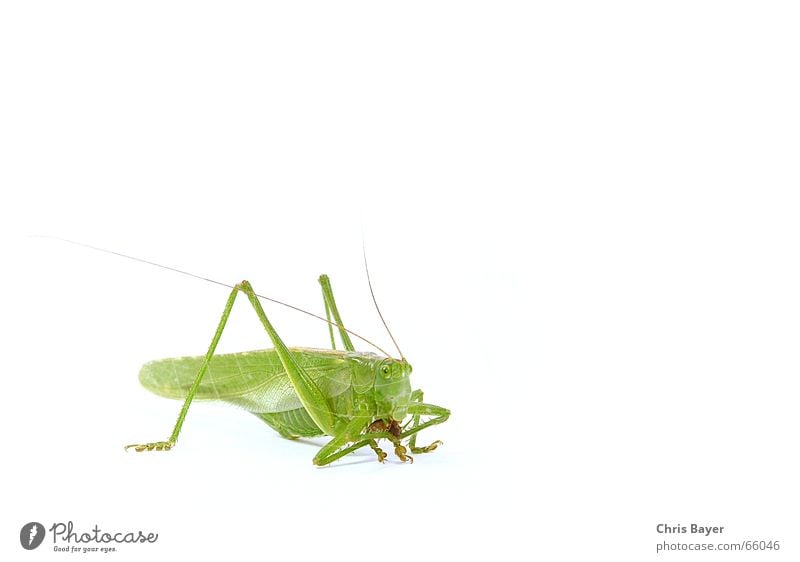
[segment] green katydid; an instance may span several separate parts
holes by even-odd
[[[319,277],[326,314],[324,318],[271,298],[257,295],[247,280],[232,286],[169,267],[104,249],[73,242],[79,245],[136,260],[229,287],[231,291],[206,356],[173,358],[149,362],[142,367],[139,377],[144,387],[158,395],[184,401],[172,433],[167,440],[126,446],[137,451],[167,451],[175,445],[193,399],[219,400],[239,406],[253,413],[286,438],[332,436],[313,459],[314,465],[325,465],[367,445],[376,453],[378,461],[384,462],[387,456],[376,443],[380,439],[389,440],[399,460],[414,462],[409,452],[416,454],[434,451],[441,440],[419,448],[416,444],[417,433],[426,428],[446,421],[450,414],[449,409],[423,402],[423,391],[411,389],[410,378],[412,368],[403,356],[377,306],[365,262],[368,284],[379,315],[398,351],[401,359],[396,359],[368,340],[345,328],[336,304],[329,278],[325,274]],[[287,347],[265,314],[259,299],[271,301],[305,313],[328,323],[332,350]],[[217,355],[215,351],[237,296],[240,292],[245,294],[272,342],[273,348],[257,351]],[[355,351],[350,334],[368,343],[386,355]],[[334,325],[338,331],[344,350],[336,350]]]

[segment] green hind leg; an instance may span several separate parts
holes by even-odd
[[[321,390],[305,371],[301,368],[277,333],[265,314],[258,298],[248,281],[243,281],[234,287],[229,296],[226,305],[212,341],[184,402],[172,433],[168,440],[149,443],[128,445],[125,449],[132,448],[137,451],[170,450],[175,444],[179,435],[187,413],[218,344],[239,291],[246,294],[258,317],[269,336],[294,389],[303,406],[322,433],[334,434],[334,418],[326,399]]]
[[[329,277],[323,273],[319,278],[319,282],[322,288],[323,297],[328,325],[332,348],[335,350],[336,346],[333,329],[334,323],[337,327],[344,347],[347,351],[355,351],[354,347],[348,333],[346,332],[334,298],[332,288]],[[333,316],[333,321],[330,317]]]
[[[125,450],[132,448],[137,452],[157,450],[156,451],[170,450],[175,444],[181,429],[190,405],[199,387],[201,381],[208,367],[209,362],[213,356],[220,338],[225,327],[239,289],[238,285],[231,292],[211,343],[200,368],[187,395],[172,433],[167,441],[161,441],[143,444],[133,444],[125,446]]]

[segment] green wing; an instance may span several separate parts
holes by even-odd
[[[293,388],[276,352],[272,349],[213,356],[194,398],[225,401],[255,413],[275,413],[298,409],[303,407]],[[138,378],[144,387],[160,396],[177,399],[185,398],[202,364],[204,356],[165,359],[149,362],[142,367]],[[342,352],[299,348],[289,348],[299,363],[328,398],[336,397],[347,391],[351,385],[351,367]]]

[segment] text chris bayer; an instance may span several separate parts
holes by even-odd
[[[657,532],[660,534],[698,534],[706,536],[710,536],[712,534],[722,534],[725,526],[703,526],[695,524],[691,524],[688,528],[682,525],[670,525],[662,523],[657,525]]]

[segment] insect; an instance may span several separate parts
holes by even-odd
[[[144,387],[160,396],[185,400],[173,430],[168,440],[128,445],[124,448],[139,451],[167,451],[175,446],[190,406],[195,399],[218,400],[236,405],[256,415],[285,438],[331,436],[312,460],[316,466],[326,465],[367,445],[374,451],[379,462],[385,462],[387,455],[377,444],[380,439],[387,439],[402,462],[414,462],[411,455],[433,451],[442,443],[437,440],[426,446],[416,446],[417,433],[426,428],[446,421],[451,413],[448,409],[423,402],[422,390],[412,390],[410,379],[412,367],[403,356],[377,305],[365,261],[365,267],[371,295],[379,315],[400,355],[400,359],[393,358],[378,346],[345,328],[336,304],[329,278],[324,274],[319,277],[326,314],[324,318],[279,301],[256,294],[247,280],[232,286],[153,262],[75,242],[71,243],[136,260],[232,288],[207,353],[203,356],[174,358],[152,361],[142,367],[139,378]],[[331,349],[287,347],[263,310],[260,299],[269,300],[308,314],[328,323]],[[239,292],[246,296],[274,346],[263,350],[217,355],[215,351]],[[376,347],[383,355],[355,351],[350,334]],[[335,326],[344,349],[336,350]]]

